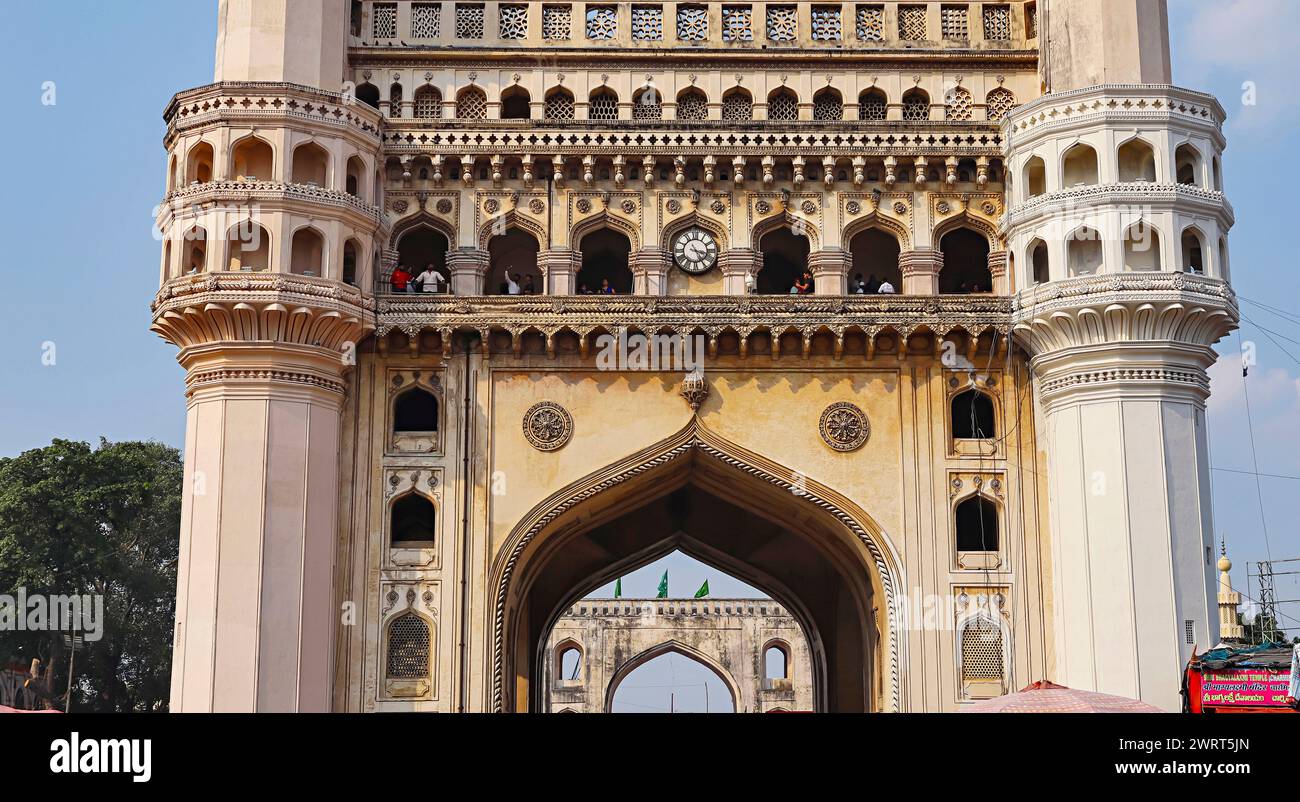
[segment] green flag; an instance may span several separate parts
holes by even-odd
[[[621,584],[621,578],[616,580],[614,592],[614,598],[621,598],[622,593]]]
[[[710,591],[709,590],[708,580],[706,579],[694,595],[694,598],[704,598],[708,596]]]
[[[658,588],[657,598],[668,598],[668,571],[665,571],[660,581]]]

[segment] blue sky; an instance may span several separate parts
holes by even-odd
[[[43,445],[55,437],[90,440],[156,439],[179,446],[183,433],[182,373],[172,348],[148,331],[149,301],[156,291],[160,251],[150,225],[164,186],[163,108],[174,91],[211,81],[216,3],[201,0],[7,3],[7,40],[0,56],[6,125],[0,127],[0,151],[7,154],[8,191],[0,195],[5,291],[0,302],[7,331],[0,349],[0,456]],[[1300,275],[1294,264],[1287,157],[1300,146],[1300,106],[1294,102],[1294,54],[1285,32],[1300,29],[1300,4],[1286,0],[1170,0],[1175,83],[1217,94],[1229,113],[1225,184],[1239,219],[1231,237],[1234,285],[1243,299],[1243,330],[1219,345],[1224,358],[1214,370],[1210,418],[1213,463],[1218,468],[1300,476]],[[1215,517],[1236,563],[1235,584],[1246,591],[1246,562],[1300,555],[1291,500],[1300,489],[1296,479],[1260,478],[1266,541],[1254,476],[1215,470]],[[744,593],[745,586],[679,556],[646,568],[625,583],[625,595],[651,595],[665,564],[672,572],[674,595],[690,595],[706,576],[716,596]],[[1256,343],[1257,361],[1247,382],[1256,441],[1252,453],[1239,362],[1241,341]],[[1290,576],[1279,585],[1279,598],[1300,599],[1300,581]],[[1244,106],[1244,82],[1253,82],[1258,102]],[[47,82],[53,82],[55,104],[43,104]],[[1251,300],[1285,310],[1290,319],[1253,304]],[[1300,620],[1300,604],[1284,611]],[[53,344],[54,365],[42,363]]]

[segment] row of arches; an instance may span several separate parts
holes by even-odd
[[[344,240],[337,269],[332,265],[327,236],[321,231],[308,223],[291,232],[288,270],[280,269],[275,263],[271,235],[263,225],[251,220],[244,220],[229,227],[220,241],[220,247],[210,247],[209,233],[203,226],[191,226],[180,238],[167,239],[164,244],[164,262],[166,276],[191,275],[215,270],[260,272],[276,269],[298,275],[335,278],[356,286],[362,248],[360,241],[351,237]]]
[[[577,294],[632,294],[634,285],[631,267],[632,242],[626,233],[613,227],[601,227],[584,234],[575,244],[581,263],[573,286]],[[513,285],[544,293],[544,276],[537,262],[540,246],[535,235],[521,228],[512,227],[488,240],[489,261],[482,289],[483,294],[504,294]],[[810,238],[785,224],[761,234],[757,242],[762,264],[755,277],[755,291],[760,294],[790,294],[809,278]],[[939,276],[940,293],[957,294],[991,292],[993,285],[989,263],[990,244],[986,235],[968,228],[956,228],[943,235],[939,242],[944,264]],[[893,233],[883,228],[864,228],[848,241],[850,292],[860,291],[856,283],[860,278],[863,292],[877,292],[887,282],[895,292],[902,292],[901,243]],[[398,263],[414,274],[430,266],[447,277],[446,258],[450,246],[447,234],[429,225],[418,225],[403,233],[397,241]]]
[[[1172,183],[1222,191],[1221,167],[1217,156],[1212,160],[1210,177],[1206,175],[1204,158],[1199,149],[1190,143],[1181,144],[1174,150],[1172,166],[1162,165],[1154,145],[1141,137],[1134,137],[1124,142],[1115,150],[1113,163],[1108,167],[1120,183],[1146,182],[1151,183]],[[1052,169],[1051,177],[1062,190],[1101,183],[1101,166],[1097,149],[1087,143],[1079,142],[1066,149]],[[1050,184],[1048,163],[1042,156],[1034,155],[1029,158],[1022,169],[1022,197],[1025,201],[1048,193]]]
[[[289,169],[282,179],[289,183],[308,185],[344,192],[372,204],[380,192],[376,175],[375,187],[369,191],[365,177],[369,172],[364,159],[358,154],[350,155],[343,166],[342,174],[337,176],[333,155],[323,146],[314,140],[295,145],[289,156]],[[233,142],[225,155],[224,174],[231,180],[244,182],[281,180],[281,173],[276,160],[275,150],[271,143],[255,134],[250,134]],[[218,173],[215,149],[210,142],[202,140],[193,144],[180,157],[173,155],[168,180],[168,191],[214,181]]]
[[[546,91],[539,109],[534,109],[530,91],[517,84],[503,88],[497,98],[500,119],[531,119],[540,111],[540,119],[557,122],[574,120],[578,106],[574,91],[558,85]],[[848,105],[841,91],[827,86],[813,94],[809,120],[824,121],[855,119],[862,121],[885,121],[892,102],[884,90],[875,86],[859,93],[855,107]],[[472,85],[459,90],[450,109],[440,89],[427,83],[415,89],[410,102],[410,114],[416,118],[439,119],[450,114],[457,119],[487,119],[490,103],[485,89]],[[703,89],[693,86],[675,93],[674,100],[676,120],[704,121],[710,118],[711,99]],[[625,118],[618,92],[603,85],[586,94],[587,120],[612,120]],[[755,99],[751,91],[735,86],[721,95],[719,119],[735,122],[754,120]],[[767,119],[778,121],[801,120],[801,99],[795,90],[784,86],[771,91],[765,98]],[[655,86],[647,85],[635,90],[631,99],[630,118],[636,120],[664,120],[664,94]],[[929,93],[917,86],[904,92],[899,101],[901,120],[921,121],[932,119],[932,101]],[[947,91],[943,104],[944,120],[973,120],[974,99],[970,91],[960,86]],[[986,119],[998,121],[1016,104],[1012,92],[999,86],[985,94]],[[387,103],[389,117],[399,118],[407,114],[404,85],[396,81],[389,88]],[[356,89],[358,99],[378,109],[381,104],[380,88],[365,82]]]
[[[1167,254],[1158,228],[1143,220],[1129,225],[1122,234],[1122,272],[1178,271],[1204,275],[1213,270],[1215,275],[1227,276],[1228,250],[1226,237],[1220,237],[1216,250],[1211,252],[1207,236],[1195,225],[1186,226],[1180,234],[1177,251],[1173,254]],[[1065,267],[1060,276],[1055,274],[1052,267],[1054,257],[1048,243],[1042,238],[1034,238],[1026,248],[1025,259],[1035,284],[1062,278],[1084,277],[1104,272],[1104,239],[1096,229],[1085,225],[1076,229],[1064,239]]]

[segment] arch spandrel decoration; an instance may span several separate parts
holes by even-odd
[[[539,248],[543,247],[547,240],[545,228],[536,220],[528,215],[516,209],[512,209],[493,217],[489,217],[480,224],[477,235],[478,250],[485,251],[489,248],[491,241],[495,236],[508,234],[511,229],[522,231],[530,235],[537,241]]]
[[[902,708],[901,653],[902,643],[900,603],[902,583],[901,561],[887,534],[866,513],[847,497],[812,479],[794,473],[711,432],[696,418],[677,434],[563,488],[535,506],[513,529],[494,561],[490,581],[495,588],[492,651],[493,658],[490,707],[493,712],[506,712],[505,670],[506,666],[508,605],[515,576],[526,551],[539,535],[584,503],[607,491],[697,453],[780,489],[826,513],[847,530],[865,550],[876,572],[869,579],[872,587],[885,601],[880,644],[886,650],[881,665],[886,677],[884,712],[899,712]]]
[[[658,246],[665,251],[671,252],[676,238],[681,233],[694,227],[699,227],[709,232],[715,239],[721,252],[737,246],[732,243],[730,231],[726,225],[715,217],[694,210],[665,224],[662,228]]]
[[[394,225],[389,237],[389,248],[396,251],[399,243],[405,235],[421,227],[426,227],[430,228],[446,237],[449,245],[449,250],[456,248],[456,228],[446,220],[421,209],[415,214],[399,221]],[[455,214],[454,207],[450,214]]]

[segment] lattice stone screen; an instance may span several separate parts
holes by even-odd
[[[818,95],[814,100],[813,118],[817,121],[835,121],[843,119],[843,102],[838,95],[830,91],[825,91]]]
[[[658,90],[653,87],[646,87],[635,97],[632,109],[633,120],[662,120],[662,109],[661,100]]]
[[[924,121],[930,119],[930,108],[928,98],[918,93],[914,93],[904,97],[902,107],[902,113],[904,121]]]
[[[736,91],[724,97],[722,105],[722,119],[731,122],[745,122],[753,119],[753,107],[751,99],[742,92]]]
[[[953,121],[968,121],[972,119],[972,110],[973,102],[971,94],[963,88],[957,87],[947,93],[945,99],[945,119]]]
[[[521,40],[526,38],[528,26],[528,6],[523,4],[502,4],[499,9],[499,38],[506,40]]]
[[[677,112],[677,120],[699,121],[706,120],[708,116],[708,103],[704,94],[697,91],[691,91],[684,94],[678,99]]]
[[[723,17],[723,41],[728,42],[753,42],[753,14],[751,6],[724,6],[722,11]]]
[[[443,106],[441,93],[437,88],[426,86],[417,90],[414,97],[414,115],[418,118],[441,118]]]
[[[985,4],[983,8],[983,16],[984,38],[988,40],[1011,40],[1011,20],[1010,5],[989,5]]]
[[[568,40],[571,36],[572,9],[570,5],[544,5],[542,11],[542,30],[543,38],[549,40]]]
[[[1015,99],[1012,92],[1004,88],[996,88],[989,92],[986,99],[988,120],[993,121],[1001,121],[1015,106]]]
[[[1036,3],[1031,3],[1025,8],[1026,20],[1026,28],[1027,38],[1033,39],[1039,37],[1038,24],[1038,16]]]
[[[968,11],[967,6],[941,6],[941,25],[943,38],[951,40],[964,40],[969,38]]]
[[[480,39],[484,37],[485,23],[485,10],[482,4],[457,4],[455,9],[456,21],[456,37],[466,39]]]
[[[766,28],[768,40],[776,42],[795,41],[797,37],[797,11],[794,5],[767,5]]]
[[[402,110],[403,92],[400,84],[394,84],[390,89],[390,103],[389,118],[402,118]]]
[[[388,627],[388,644],[386,666],[386,676],[390,679],[420,679],[429,677],[430,635],[428,625],[415,614],[405,614],[394,620]]]
[[[981,618],[968,623],[962,630],[961,644],[963,680],[1002,680],[1004,676],[1003,643],[1002,630],[995,624]]]
[[[877,92],[869,92],[862,95],[859,102],[859,119],[865,121],[882,121],[886,119],[887,111],[887,105],[885,97]]]
[[[695,42],[701,42],[706,41],[709,35],[708,16],[707,7],[679,4],[677,8],[677,37],[680,41]]]
[[[551,121],[572,121],[575,117],[575,103],[573,97],[564,91],[556,91],[546,98],[544,106],[545,119]]]
[[[814,6],[811,11],[812,38],[817,41],[840,41],[843,37],[843,28],[840,6]]]
[[[880,5],[858,5],[856,11],[856,34],[858,39],[864,41],[878,42],[884,40],[884,7]]]
[[[414,39],[434,39],[440,35],[441,10],[441,3],[413,3],[412,8],[412,25],[411,34]]]
[[[607,91],[601,91],[591,96],[589,105],[588,118],[592,120],[601,120],[605,121],[618,119],[618,102],[617,97],[614,93]]]
[[[475,87],[463,91],[457,99],[457,110],[456,115],[458,119],[486,119],[486,95],[482,90]]]
[[[795,96],[789,92],[781,91],[769,98],[768,111],[768,119],[779,121],[798,121],[798,102]]]
[[[372,33],[376,39],[397,38],[397,8],[396,3],[376,3],[373,7]]]
[[[617,21],[616,8],[612,6],[588,6],[586,18],[586,34],[588,39],[595,40],[613,40],[617,34]]]
[[[907,5],[898,7],[899,38],[906,41],[921,41],[927,39],[926,10],[924,6]]]
[[[663,41],[663,10],[661,6],[634,5],[632,9],[632,15],[631,19],[633,39],[639,41]]]

